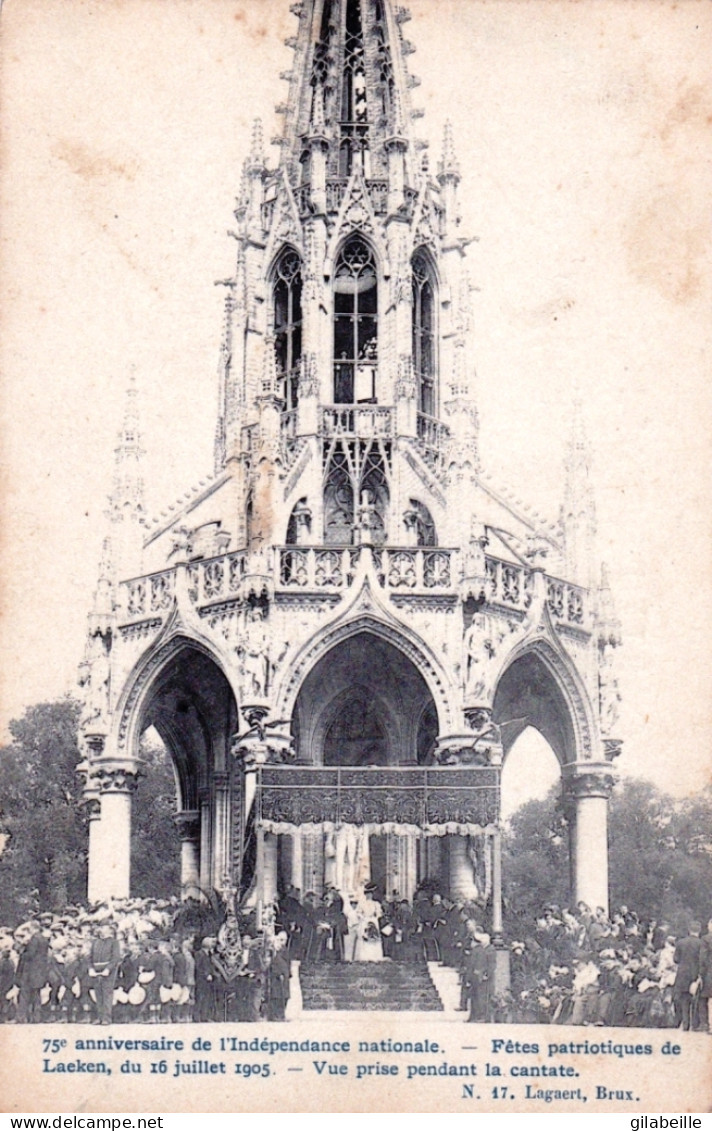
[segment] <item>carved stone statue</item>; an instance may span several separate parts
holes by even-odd
[[[606,736],[615,736],[617,730],[620,714],[619,706],[621,699],[618,680],[615,674],[613,650],[609,645],[599,651],[599,707],[602,733]]]
[[[376,506],[372,499],[372,493],[368,490],[364,490],[361,495],[361,503],[357,512],[356,533],[359,544],[364,545],[373,545],[380,527],[380,517]]]
[[[83,706],[80,718],[80,729],[85,733],[107,727],[109,714],[110,667],[109,651],[111,646],[110,634],[107,639],[98,631],[88,637],[85,655],[79,669],[78,683],[83,693]]]
[[[269,639],[265,619],[265,610],[258,604],[246,610],[241,640],[236,650],[241,663],[242,673],[242,696],[244,701],[248,703],[262,700],[267,696],[270,672],[269,649]]]
[[[465,634],[463,643],[465,656],[464,670],[465,676],[465,699],[469,705],[487,701],[490,688],[490,675],[492,664],[496,651],[494,629],[490,615],[484,612],[476,611],[473,616],[471,623]]]

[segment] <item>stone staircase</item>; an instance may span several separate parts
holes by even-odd
[[[390,961],[371,962],[303,964],[300,971],[301,992],[304,1011],[314,1010],[375,1011],[441,1011],[443,1007],[425,962],[403,964]]]

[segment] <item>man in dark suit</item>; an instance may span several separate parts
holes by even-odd
[[[674,960],[677,965],[677,971],[673,991],[676,1023],[685,1031],[690,1030],[693,1020],[693,1008],[699,988],[702,942],[700,938],[700,924],[692,921],[689,931],[689,935],[678,940],[674,954]]]
[[[712,918],[707,925],[707,933],[701,938],[700,972],[701,985],[700,990],[700,1029],[708,1033],[712,1031],[712,1019],[710,1007],[710,1001],[712,997]]]
[[[37,923],[37,928],[27,942],[18,962],[16,981],[19,987],[17,1019],[21,1023],[41,1021],[41,1011],[40,992],[48,981],[49,967],[49,932],[42,929]]]
[[[90,976],[92,980],[91,987],[94,992],[97,1009],[97,1018],[101,1025],[111,1024],[113,1007],[113,998],[117,974],[121,959],[121,949],[111,924],[107,923],[99,928],[98,937],[92,943],[90,957]]]
[[[473,934],[474,945],[469,951],[465,965],[466,1000],[469,1001],[470,1011],[469,1022],[485,1022],[490,1020],[490,1005],[494,990],[495,951],[491,944],[489,934]]]

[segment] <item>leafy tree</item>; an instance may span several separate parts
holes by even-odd
[[[555,786],[543,800],[532,800],[521,806],[511,817],[503,839],[503,895],[505,922],[508,935],[522,936],[547,903],[555,903],[563,907],[568,903],[569,879],[568,832],[559,803],[559,789]]]
[[[173,817],[176,811],[176,784],[170,756],[161,742],[152,742],[145,738],[141,745],[142,773],[138,789],[133,798],[131,860],[131,884],[132,894],[139,897],[155,897],[164,898],[180,892],[180,841]]]
[[[712,789],[682,801],[671,798],[643,779],[625,779],[614,788],[609,811],[609,883],[611,906],[627,905],[643,919],[667,920],[675,931],[685,930],[692,917],[705,923],[712,914]],[[556,786],[545,799],[527,802],[512,817],[503,842],[503,870],[505,911],[510,932],[519,933],[540,913],[544,904],[554,902],[564,907],[569,901],[568,833],[559,801],[559,790]]]
[[[80,705],[70,698],[29,707],[21,719],[10,722],[11,743],[0,750],[0,923],[14,923],[38,911],[55,910],[86,901],[88,839],[88,820],[82,801],[82,782],[75,770],[80,757],[76,738]],[[170,760],[161,747],[144,744],[145,773],[134,801],[132,825],[134,886],[136,895],[165,896],[179,892],[179,841],[172,817],[175,807],[175,786]]]
[[[58,702],[40,704],[29,708],[21,719],[10,722],[11,744],[0,750],[0,829],[5,839],[0,860],[0,917],[4,923],[35,911],[57,908],[82,899],[86,893],[87,836],[86,814],[80,805],[81,784],[75,771],[79,758],[76,733],[79,714],[79,704],[67,698]]]

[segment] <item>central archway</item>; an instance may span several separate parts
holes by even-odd
[[[341,766],[425,765],[431,756],[437,734],[437,713],[431,693],[423,677],[413,662],[393,644],[370,632],[363,631],[338,643],[322,656],[303,681],[295,703],[292,724],[299,762],[307,764]]]

